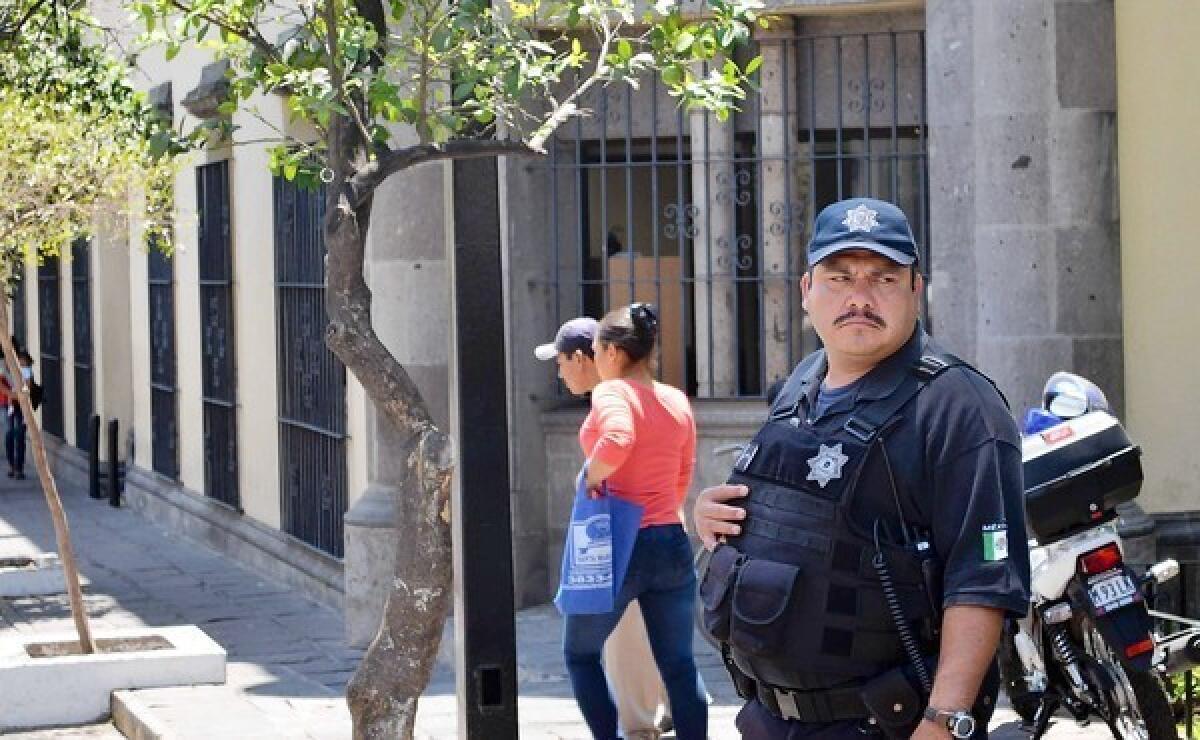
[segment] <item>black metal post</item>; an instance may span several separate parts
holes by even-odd
[[[101,490],[101,478],[99,458],[100,438],[100,416],[93,414],[89,421],[88,455],[89,465],[88,469],[89,485],[89,494],[91,498],[98,499],[103,497]]]
[[[107,479],[109,502],[112,507],[120,507],[120,483],[118,449],[119,421],[114,418],[108,422],[108,481]]]
[[[507,387],[504,297],[500,247],[497,162],[492,159],[453,162],[454,249],[453,256],[454,326],[457,362],[458,434],[454,514],[456,657],[460,737],[476,740],[514,740],[518,737],[516,662],[507,409]]]

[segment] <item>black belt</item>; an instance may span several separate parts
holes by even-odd
[[[773,714],[783,719],[803,722],[822,723],[868,718],[870,714],[862,700],[859,687],[823,690],[803,691],[777,688],[758,683],[757,696],[760,702]]]

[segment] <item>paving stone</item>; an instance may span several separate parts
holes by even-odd
[[[227,680],[224,686],[183,687],[119,692],[177,740],[347,740],[350,736],[350,717],[343,698],[346,685],[365,651],[346,646],[341,615],[246,570],[218,554],[160,530],[129,509],[116,509],[88,499],[84,492],[66,487],[62,491],[84,572],[93,581],[84,602],[99,626],[195,622],[228,650]],[[571,694],[561,656],[561,618],[552,606],[523,611],[517,616],[519,701],[522,740],[578,740],[588,735]],[[417,737],[442,739],[458,737],[452,623],[447,623],[436,669],[419,709]],[[5,501],[0,528],[52,549],[53,540],[40,492],[29,484],[19,488],[0,479],[0,496]],[[65,596],[0,600],[0,631],[30,633],[73,628]],[[733,721],[739,705],[718,657],[707,644],[697,638],[697,663],[715,703],[710,709],[711,738],[736,738]],[[111,724],[6,736],[30,740],[85,739],[111,740],[120,736]],[[1086,729],[1065,721],[1052,726],[1048,740],[1097,740],[1108,735],[1098,724]],[[999,710],[993,725],[996,740],[1024,740],[1011,711]]]

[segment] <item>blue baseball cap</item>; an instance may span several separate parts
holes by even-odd
[[[598,323],[595,319],[588,317],[578,317],[569,320],[561,325],[556,334],[554,341],[537,346],[534,350],[535,357],[540,360],[547,361],[555,358],[557,354],[562,353],[570,355],[577,351],[584,351],[588,356],[592,356],[592,345],[597,333]]]
[[[813,236],[807,248],[808,263],[811,267],[832,255],[846,250],[863,249],[877,253],[901,265],[913,265],[918,259],[915,241],[907,219],[902,210],[892,203],[870,198],[853,198],[834,203],[824,208],[817,216]]]

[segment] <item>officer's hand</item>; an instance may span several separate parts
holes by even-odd
[[[953,740],[949,731],[945,726],[936,724],[927,720],[922,720],[918,725],[916,729],[911,736],[909,740]]]
[[[697,534],[707,549],[716,549],[718,535],[737,536],[742,529],[736,522],[745,519],[746,510],[728,505],[724,502],[745,497],[748,493],[748,487],[741,485],[722,485],[705,489],[698,497],[693,513],[693,517]]]

